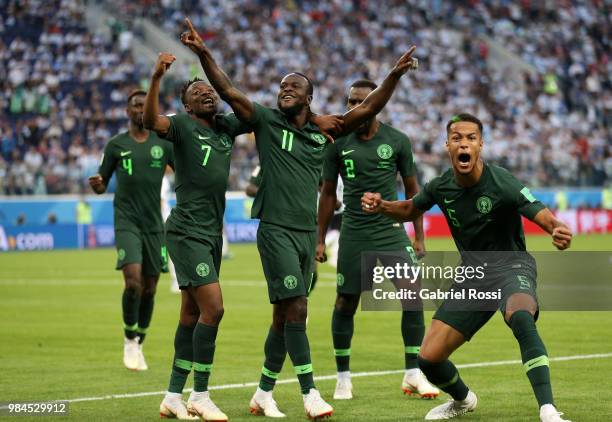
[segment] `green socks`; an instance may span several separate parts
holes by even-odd
[[[402,311],[401,328],[405,351],[405,369],[413,369],[419,367],[418,360],[417,358],[424,335],[425,331],[424,319],[422,311]]]
[[[138,334],[137,332],[139,315],[139,309],[141,297],[136,290],[124,288],[122,299],[122,304],[124,328],[125,337],[131,340],[135,338]]]
[[[259,388],[265,391],[272,391],[283,365],[287,352],[285,341],[284,333],[277,333],[271,326],[264,346],[265,360],[264,365],[262,368],[262,374],[260,379]]]
[[[306,333],[306,323],[295,323],[285,322],[285,342],[288,353],[291,359],[300,384],[302,394],[308,394],[311,388],[315,388],[313,377],[313,370],[311,362],[310,352],[308,340]]]
[[[193,345],[192,340],[195,326],[184,326],[179,324],[175,333],[174,346],[175,351],[168,392],[175,393],[182,393],[184,387],[188,376],[191,371],[193,363]]]
[[[138,318],[138,323],[137,334],[139,337],[139,343],[142,344],[144,340],[146,333],[151,321],[153,312],[154,304],[154,295],[144,294],[140,297],[139,315]]]
[[[554,404],[553,399],[552,389],[550,381],[549,362],[546,349],[538,333],[533,316],[527,311],[522,310],[513,313],[509,323],[514,335],[518,341],[520,347],[522,360],[528,378],[531,384],[538,403],[540,407],[545,404]]]
[[[419,366],[422,371],[430,382],[453,397],[454,400],[464,400],[467,396],[469,390],[460,377],[455,366],[448,360],[438,363],[428,361],[419,356],[418,359]]]
[[[334,309],[332,316],[332,334],[335,358],[338,372],[345,372],[350,370],[351,338],[352,340],[354,329],[354,315],[349,315],[341,313],[338,310]]]
[[[215,344],[218,328],[204,324],[198,322],[193,332],[193,351],[194,387],[194,392],[204,392],[208,390],[208,382],[210,375],[215,349]]]

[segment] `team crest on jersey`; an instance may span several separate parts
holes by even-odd
[[[119,248],[117,252],[118,256],[118,260],[120,261],[124,260],[126,255],[126,252],[123,248]]]
[[[220,142],[223,147],[227,148],[231,148],[232,143],[230,137],[226,134],[224,133],[219,136],[219,138]]]
[[[476,206],[479,212],[483,214],[486,214],[490,212],[492,208],[492,203],[491,199],[486,196],[482,196],[478,198],[476,202]]]
[[[310,135],[312,140],[321,145],[326,143],[326,139],[324,135],[317,133],[313,133]]]
[[[337,276],[337,285],[339,286],[343,286],[345,281],[344,275],[340,273],[338,273]]]
[[[381,144],[377,149],[377,153],[380,158],[384,160],[388,159],[392,156],[393,152],[392,147],[387,144]]]
[[[163,148],[157,145],[156,145],[151,148],[150,153],[153,159],[158,160],[162,158],[164,154]]]
[[[205,277],[210,273],[210,269],[208,264],[204,263],[201,263],[197,265],[196,270],[197,275],[201,277]]]
[[[285,277],[283,281],[284,285],[287,289],[295,289],[297,286],[297,279],[296,277],[292,275],[289,275]]]

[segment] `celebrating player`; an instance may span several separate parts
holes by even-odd
[[[168,251],[174,264],[181,293],[180,317],[174,340],[175,352],[168,391],[160,406],[161,416],[184,418],[189,418],[188,414],[201,416],[205,420],[224,421],[228,418],[209,398],[208,383],[212,367],[218,327],[224,313],[219,277],[222,249],[222,230],[225,201],[231,154],[234,138],[249,130],[233,115],[217,115],[218,98],[212,87],[197,78],[189,81],[184,85],[181,96],[186,113],[169,117],[158,114],[158,100],[160,80],[176,58],[168,53],[161,53],[156,63],[145,105],[144,118],[145,125],[173,144],[176,160],[176,191],[177,203],[166,223]],[[187,377],[193,367],[194,373],[194,388],[185,407],[182,399],[182,393]]]
[[[143,127],[143,109],[146,91],[137,90],[129,93],[126,112],[129,118],[128,131],[117,135],[110,140],[105,147],[103,158],[97,174],[89,178],[89,184],[98,195],[105,192],[114,171],[117,179],[117,187],[113,203],[114,213],[115,242],[118,256],[116,270],[122,269],[125,284],[122,299],[124,330],[124,365],[130,370],[144,370],[148,369],[142,350],[142,345],[152,317],[156,288],[160,272],[167,272],[167,258],[160,204],[160,195],[162,179],[167,165],[173,166],[173,154],[171,145]]]
[[[344,201],[346,205],[344,219],[341,229],[339,255],[337,271],[337,295],[332,318],[332,333],[338,376],[334,399],[352,399],[352,389],[349,366],[355,314],[362,290],[361,275],[361,253],[369,251],[402,251],[404,261],[416,264],[416,255],[424,254],[424,242],[422,218],[414,220],[416,239],[413,248],[403,226],[387,216],[366,214],[361,209],[360,201],[363,192],[379,192],[386,200],[397,200],[396,178],[398,171],[402,177],[407,198],[413,197],[418,191],[415,166],[409,139],[401,132],[379,121],[374,117],[348,136],[340,138],[327,150],[323,176],[324,180],[319,205],[319,233],[315,259],[321,262],[326,261],[326,235],[336,202],[336,186],[339,173],[344,183]],[[440,390],[430,385],[418,368],[417,356],[425,330],[422,310],[404,310],[402,314],[401,329],[405,350],[405,373],[401,388],[408,394],[414,394],[426,398],[436,398]],[[361,104],[378,85],[368,80],[358,80],[350,86],[347,105],[349,110]]]
[[[446,146],[453,168],[433,179],[412,199],[405,201],[384,201],[379,193],[366,193],[362,198],[362,208],[367,213],[381,213],[398,221],[414,221],[435,204],[442,209],[458,249],[466,261],[478,259],[478,254],[469,254],[468,251],[514,251],[519,259],[502,258],[491,268],[487,269],[487,283],[495,282],[502,290],[502,297],[498,304],[506,322],[518,341],[525,370],[540,407],[541,422],[562,422],[561,414],[555,408],[552,394],[547,353],[535,325],[538,315],[535,260],[526,251],[521,215],[533,221],[552,236],[554,246],[563,251],[570,246],[572,234],[568,227],[560,221],[519,182],[503,168],[485,163],[479,158],[483,144],[481,120],[470,114],[458,114],[448,122]],[[437,311],[423,342],[418,358],[420,367],[430,381],[452,396],[452,400],[431,410],[426,416],[427,421],[449,419],[474,410],[477,404],[477,397],[462,381],[455,366],[447,359],[455,350],[468,340],[491,318],[495,311],[470,311],[453,309],[452,301],[446,300]]]
[[[309,343],[306,335],[307,297],[310,286],[316,241],[316,214],[318,185],[327,141],[321,130],[312,123],[313,117],[310,109],[313,93],[313,85],[307,77],[299,73],[290,73],[281,80],[277,100],[278,109],[268,108],[252,102],[243,93],[233,86],[229,78],[218,66],[191,23],[187,20],[189,31],[182,34],[181,40],[197,54],[208,78],[223,100],[229,103],[239,119],[249,124],[254,129],[260,161],[262,178],[252,210],[252,216],[260,219],[257,241],[263,268],[267,281],[270,301],[273,305],[273,319],[264,348],[266,357],[259,386],[250,403],[251,411],[275,417],[283,417],[272,397],[272,391],[288,351],[300,384],[306,413],[311,419],[332,415],[333,408],[322,399],[314,383]],[[360,105],[344,116],[344,130],[348,133],[380,111],[390,97],[401,76],[414,64],[412,57],[414,46],[397,62],[381,87],[376,90]],[[334,128],[334,124],[317,123],[325,127]]]

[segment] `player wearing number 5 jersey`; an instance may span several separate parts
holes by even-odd
[[[122,270],[125,284],[122,300],[124,331],[124,365],[130,370],[144,370],[148,369],[142,350],[142,345],[152,317],[156,288],[160,272],[167,272],[167,257],[165,244],[163,223],[160,210],[160,195],[162,179],[167,165],[173,166],[173,152],[169,143],[143,127],[143,109],[146,92],[137,89],[129,95],[126,109],[129,119],[129,130],[112,138],[105,147],[103,158],[97,175],[90,177],[89,182],[93,190],[99,194],[104,193],[113,173],[116,175],[117,187],[113,203],[114,214],[115,241],[117,252],[116,270]]]
[[[144,116],[145,126],[152,129],[173,144],[176,164],[175,185],[177,202],[166,224],[168,250],[175,267],[178,283],[182,294],[180,317],[174,340],[175,352],[168,391],[160,406],[161,416],[173,416],[182,419],[197,415],[206,420],[224,421],[228,417],[209,399],[208,382],[212,368],[218,327],[224,313],[219,278],[222,250],[222,231],[226,192],[232,148],[235,136],[248,132],[247,127],[231,114],[225,115],[217,114],[219,100],[213,88],[197,78],[184,84],[181,97],[186,113],[168,117],[158,114],[158,100],[160,79],[176,58],[168,53],[161,53],[156,64],[146,102]],[[194,387],[186,406],[182,400],[182,393],[187,377],[193,368],[194,374]]]
[[[474,410],[477,404],[477,397],[464,383],[448,356],[472,337],[495,313],[494,307],[498,307],[518,342],[524,367],[540,408],[541,422],[563,422],[561,415],[554,406],[546,349],[535,325],[539,312],[536,294],[536,274],[535,261],[526,251],[521,215],[533,221],[552,236],[553,243],[560,251],[570,246],[572,234],[568,227],[560,221],[517,180],[506,169],[484,163],[479,157],[483,146],[482,124],[478,118],[467,113],[454,116],[448,123],[446,146],[453,168],[426,184],[423,190],[412,199],[405,201],[383,201],[378,193],[365,193],[362,199],[362,209],[367,213],[381,213],[398,221],[412,221],[437,204],[444,213],[464,266],[488,265],[484,280],[477,281],[484,288],[492,284],[501,291],[501,298],[488,309],[480,308],[481,304],[465,301],[445,300],[435,314],[433,322],[424,339],[418,358],[420,367],[429,380],[452,397],[449,402],[434,408],[425,416],[426,420],[441,420],[453,418]],[[456,281],[451,288],[459,291],[463,287]]]
[[[327,142],[325,136],[317,125],[326,126],[322,120],[329,119],[329,129],[334,129],[333,119],[327,117],[316,120],[309,109],[313,96],[313,85],[307,77],[299,73],[290,73],[281,80],[277,97],[277,108],[270,108],[254,103],[233,85],[227,75],[221,70],[195,30],[188,21],[190,31],[182,35],[182,41],[197,54],[208,78],[223,100],[229,103],[238,118],[253,128],[260,159],[262,181],[252,208],[252,217],[260,219],[257,242],[268,287],[269,298],[273,306],[273,319],[264,348],[266,356],[259,387],[250,403],[251,412],[276,417],[283,417],[272,397],[272,390],[288,352],[302,391],[305,411],[309,418],[320,418],[331,415],[333,408],[322,399],[314,383],[309,343],[306,334],[307,296],[311,281],[316,239],[317,220],[316,215],[318,186]],[[348,133],[373,116],[385,105],[402,75],[415,65],[412,55],[414,46],[398,61],[384,83],[360,105],[345,115],[342,131]]]

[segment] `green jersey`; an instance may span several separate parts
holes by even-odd
[[[457,185],[452,169],[430,181],[413,199],[415,207],[424,211],[429,209],[436,203],[444,214],[459,252],[470,251],[525,251],[526,248],[521,214],[532,220],[539,211],[546,207],[531,194],[528,188],[522,184],[504,168],[494,165],[484,164],[483,171],[480,179],[476,185],[467,188]]]
[[[254,115],[249,123],[255,132],[256,144],[258,149],[261,169],[261,182],[252,208],[251,217],[258,218],[263,222],[269,223],[296,230],[315,231],[317,222],[316,217],[318,188],[327,140],[320,132],[317,126],[310,123],[299,129],[290,124],[284,115],[278,110],[264,107],[255,103]]]
[[[205,126],[185,113],[169,117],[170,126],[165,138],[173,143],[176,164],[175,177],[176,206],[168,219],[167,230],[196,236],[217,236],[222,234],[223,218],[225,207],[225,194],[227,187],[232,149],[235,137],[250,130],[232,114],[215,116],[215,128]]]
[[[414,176],[416,172],[410,141],[406,135],[388,125],[380,123],[379,129],[372,139],[365,141],[360,139],[355,132],[340,138],[327,150],[323,175],[325,180],[336,181],[339,173],[342,178],[344,185],[343,201],[345,206],[341,231],[343,236],[354,239],[368,239],[385,237],[401,228],[405,236],[405,230],[394,220],[382,214],[367,214],[361,210],[361,197],[366,192],[379,192],[383,199],[390,201],[397,200],[397,173],[404,177]]]
[[[151,233],[158,232],[163,232],[163,223],[161,213],[161,185],[167,164],[173,167],[173,157],[172,146],[151,131],[145,142],[138,142],[126,132],[117,135],[110,140],[105,147],[103,157],[98,171],[107,185],[114,171],[117,179],[117,186],[113,202],[114,208],[114,220],[115,230],[125,230]]]

